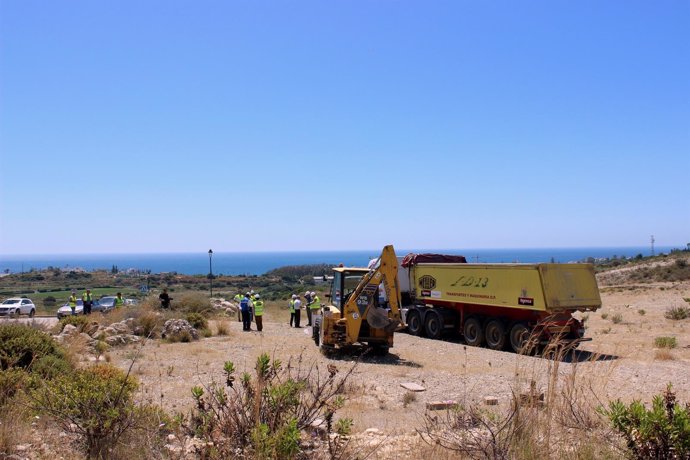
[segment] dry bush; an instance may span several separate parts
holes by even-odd
[[[228,336],[230,333],[230,329],[228,324],[227,321],[217,321],[216,326],[216,335],[221,336]]]
[[[198,313],[207,316],[211,314],[214,310],[209,299],[205,294],[193,292],[188,292],[175,296],[174,301],[170,303],[172,310],[178,311],[182,311],[186,313]]]
[[[508,409],[491,406],[461,405],[458,409],[440,413],[427,412],[424,425],[419,431],[423,439],[431,445],[438,445],[455,452],[465,458],[509,458],[522,459],[545,458],[575,458],[586,451],[591,458],[605,457],[615,452],[617,446],[608,440],[608,430],[596,408],[602,405],[598,395],[603,394],[611,369],[591,369],[600,366],[611,366],[611,363],[599,363],[596,356],[592,356],[585,373],[577,359],[573,359],[574,350],[567,344],[552,341],[544,350],[541,358],[521,355],[516,355],[516,380],[513,385],[513,395]]]
[[[681,320],[685,319],[690,318],[690,307],[684,306],[678,306],[676,307],[672,307],[668,308],[664,314],[665,318],[673,320]]]
[[[14,457],[14,455],[20,453],[15,450],[17,445],[25,443],[28,439],[31,431],[30,422],[30,414],[25,404],[15,398],[0,405],[0,458],[22,458],[18,456]]]

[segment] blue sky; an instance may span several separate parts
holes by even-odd
[[[0,254],[213,251],[327,250],[379,248],[388,243],[407,248],[480,248],[644,246],[654,234],[658,246],[690,243],[690,4],[686,1],[276,1],[121,1],[117,2],[2,0],[0,4]]]

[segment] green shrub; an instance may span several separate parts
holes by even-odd
[[[90,322],[88,317],[84,315],[70,315],[60,319],[57,326],[58,331],[61,332],[65,326],[69,324],[75,326],[79,331],[83,330],[84,326]]]
[[[193,293],[189,292],[178,296],[175,296],[173,302],[171,302],[171,308],[174,310],[179,310],[190,313],[210,314],[213,309],[207,296],[202,293]]]
[[[640,316],[644,316],[646,314],[646,310],[642,309],[640,309],[639,308],[638,313]]]
[[[600,409],[603,414],[610,419],[613,428],[622,434],[633,457],[639,459],[683,459],[690,458],[690,405],[683,406],[677,402],[670,383],[663,395],[658,395],[654,397],[651,409],[647,409],[641,401],[634,401],[628,406],[619,400],[610,402],[608,410]]]
[[[186,316],[186,320],[197,330],[208,329],[208,322],[206,318],[202,314],[198,313],[188,313]]]
[[[286,367],[278,360],[271,360],[268,354],[264,353],[257,358],[254,377],[246,372],[237,378],[234,363],[227,361],[224,367],[226,378],[224,385],[214,382],[206,387],[197,386],[191,389],[196,405],[190,417],[190,433],[206,441],[204,449],[200,453],[201,458],[237,458],[282,459],[300,458],[300,431],[308,429],[317,418],[324,419],[327,433],[331,435],[335,412],[344,406],[344,399],[341,394],[353,368],[340,378],[336,378],[337,368],[329,366],[328,375],[323,377],[315,367],[303,368],[301,357],[295,363],[289,362]],[[341,423],[343,430],[350,425],[345,421]],[[340,458],[331,451],[331,458]]]
[[[623,318],[622,314],[618,313],[615,313],[611,318],[612,323],[616,324],[620,324],[623,320]]]
[[[133,400],[133,393],[139,385],[132,377],[127,377],[122,370],[106,364],[98,365],[56,377],[34,391],[33,401],[35,410],[49,414],[57,420],[65,430],[74,429],[83,439],[85,449],[89,458],[101,458],[107,455],[108,450],[113,448],[121,437],[133,424],[137,412]]]
[[[654,342],[656,347],[659,348],[663,348],[672,349],[677,347],[677,342],[675,337],[661,336],[660,337],[656,337]]]
[[[664,313],[665,318],[673,320],[681,320],[686,319],[690,317],[690,307],[684,306],[680,306],[676,307],[672,307],[666,310],[665,315]]]
[[[15,367],[24,368],[30,370],[33,364],[42,357],[51,356],[59,360],[66,361],[66,353],[55,342],[50,335],[28,326],[21,324],[14,323],[0,325],[0,369],[4,370]]]
[[[0,370],[0,409],[22,388],[26,387],[29,379],[29,375],[27,371],[20,368],[12,368],[5,370]]]
[[[607,314],[609,313],[602,313],[601,316],[601,318],[605,320],[606,319],[607,319],[609,315]]]

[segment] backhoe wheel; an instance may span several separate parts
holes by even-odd
[[[434,339],[440,339],[442,334],[443,328],[443,321],[441,315],[437,312],[432,309],[427,312],[425,320],[425,329],[427,337]]]
[[[322,346],[321,333],[320,329],[321,327],[321,320],[320,318],[316,318],[314,322],[314,324],[312,328],[312,337],[316,345],[320,347]]]
[[[411,335],[418,336],[422,334],[423,330],[423,326],[420,313],[416,310],[412,310],[414,311],[409,312],[407,316],[407,320],[408,330]]]
[[[475,317],[470,317],[465,321],[463,331],[464,338],[467,345],[474,346],[478,347],[482,345],[484,341],[484,336],[483,329],[481,323],[479,319]]]
[[[486,342],[488,347],[494,350],[502,350],[506,342],[506,334],[505,327],[502,321],[498,320],[492,320],[487,323],[485,330],[485,336]]]
[[[525,354],[529,353],[530,332],[527,326],[523,323],[516,323],[512,326],[509,337],[511,348],[517,353],[521,354]]]

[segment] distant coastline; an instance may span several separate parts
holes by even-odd
[[[206,275],[209,271],[209,258],[207,252],[194,253],[140,254],[20,255],[0,256],[0,272],[19,273],[23,271],[40,270],[50,267],[62,269],[78,268],[88,271],[101,269],[110,270],[114,265],[120,270],[132,269],[157,273],[172,272],[191,275]],[[212,257],[213,272],[217,275],[261,275],[275,268],[291,265],[323,264],[336,265],[340,263],[352,266],[365,266],[370,259],[379,256],[379,250],[361,250],[357,251],[272,252],[260,252],[246,253],[224,252],[214,253]],[[651,247],[599,247],[591,248],[472,249],[418,250],[401,249],[396,251],[400,257],[410,252],[432,252],[464,255],[469,262],[492,263],[533,263],[554,261],[564,263],[585,260],[590,257],[597,259],[628,257],[634,257],[638,254],[645,256],[651,255]],[[655,254],[667,253],[676,247],[669,246],[655,248]]]

